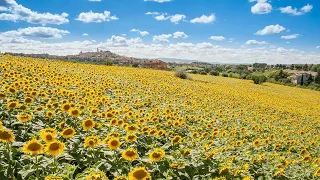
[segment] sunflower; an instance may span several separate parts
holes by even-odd
[[[277,170],[274,174],[274,176],[280,176],[284,175],[285,172],[284,169],[281,169]]]
[[[32,115],[28,114],[20,114],[16,116],[18,117],[17,118],[19,121],[24,123],[30,121],[32,119]]]
[[[52,133],[55,137],[57,133],[57,131],[55,129],[51,128],[44,128],[46,129],[42,129],[40,132],[40,134],[43,133],[47,132]]]
[[[49,155],[56,156],[63,152],[65,147],[64,143],[61,142],[57,140],[55,140],[53,141],[49,143],[48,142],[45,148],[46,154]]]
[[[43,146],[38,140],[34,139],[33,139],[29,141],[24,145],[23,150],[24,148],[23,152],[26,154],[34,155],[41,154],[43,151]]]
[[[99,145],[100,141],[98,136],[92,135],[94,136],[90,136],[86,138],[85,137],[84,146],[85,147],[94,147],[98,145]]]
[[[115,180],[128,180],[126,176],[119,176],[114,179]]]
[[[69,110],[69,115],[75,117],[79,117],[81,113],[78,109],[72,108],[74,109]]]
[[[133,134],[128,134],[130,135],[127,135],[125,139],[126,139],[126,142],[132,142],[137,140],[137,136]]]
[[[48,175],[50,176],[46,176],[44,180],[63,180],[63,178],[62,177],[53,175]]]
[[[85,131],[87,131],[93,129],[95,126],[95,121],[90,119],[87,119],[82,121],[82,126]]]
[[[55,135],[53,133],[49,132],[44,132],[40,133],[40,135],[41,139],[47,143],[51,142],[55,140]]]
[[[191,154],[191,150],[189,149],[185,149],[182,153],[183,156],[187,156]]]
[[[58,127],[61,129],[65,128],[66,124],[66,123],[67,122],[63,121],[59,123]]]
[[[0,121],[0,129],[2,129],[3,125],[2,121]]]
[[[68,128],[63,129],[61,133],[60,134],[62,137],[67,139],[73,137],[73,135],[77,132],[75,132],[74,128],[70,127]]]
[[[314,176],[315,177],[320,177],[320,168],[319,168],[315,171]]]
[[[117,125],[117,120],[118,119],[114,118],[110,120],[110,125],[113,126]]]
[[[164,150],[160,148],[158,148],[154,149],[149,155],[149,158],[151,162],[155,162],[159,161],[163,158],[165,157],[165,152]]]
[[[121,144],[121,143],[118,138],[110,138],[107,143],[108,147],[112,150],[115,150],[119,148]]]
[[[139,155],[136,149],[132,148],[129,148],[125,150],[122,152],[122,158],[126,159],[124,160],[132,161],[136,160],[139,156]]]
[[[126,127],[126,131],[130,133],[133,133],[137,131],[138,129],[138,125],[136,124],[132,124],[134,125],[130,125]]]
[[[108,179],[105,173],[101,171],[94,171],[90,172],[90,174],[88,176],[87,175],[85,179],[88,180],[108,180]]]
[[[145,167],[138,167],[134,168],[130,173],[129,171],[129,180],[144,180],[151,179],[150,173],[147,171]]]
[[[10,101],[9,103],[8,101],[7,107],[10,109],[12,109],[18,106],[19,105],[18,101]]]
[[[230,171],[232,168],[228,166],[227,166],[220,168],[219,173],[220,174],[226,173]]]
[[[9,143],[10,141],[10,143],[14,141],[15,137],[14,135],[10,130],[0,129],[0,142],[4,142]]]
[[[66,104],[63,104],[61,108],[64,112],[68,112],[71,108],[71,105],[68,103],[64,103]]]
[[[24,99],[24,103],[29,104],[33,102],[33,99],[29,97],[27,97]]]
[[[182,141],[182,137],[180,136],[174,136],[171,141],[172,144],[176,144]]]
[[[46,113],[46,117],[48,117],[49,118],[53,116],[55,114],[51,111],[47,111]]]
[[[253,146],[258,147],[260,144],[260,139],[256,139],[253,143]]]
[[[0,99],[3,99],[7,96],[5,94],[0,92]]]

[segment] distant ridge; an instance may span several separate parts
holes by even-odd
[[[196,60],[186,59],[170,58],[156,58],[159,59],[165,62],[180,63],[191,63],[195,62],[200,63],[204,63],[217,64],[221,64],[218,62],[208,62]]]

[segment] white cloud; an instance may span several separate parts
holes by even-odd
[[[178,24],[180,21],[185,19],[187,17],[185,15],[181,14],[177,14],[170,16],[170,21],[173,23]]]
[[[292,35],[281,36],[281,39],[295,39],[299,37],[300,36],[302,35],[299,34],[290,34]]]
[[[210,62],[233,63],[244,63],[265,62],[271,64],[283,63],[284,64],[303,64],[307,63],[320,64],[320,52],[308,53],[294,49],[287,49],[282,47],[272,46],[262,46],[251,48],[246,47],[238,48],[230,48],[214,45],[208,42],[194,43],[177,43],[163,44],[153,43],[149,44],[143,43],[140,38],[127,39],[123,37],[113,36],[104,42],[86,41],[77,41],[54,43],[50,43],[26,39],[21,37],[17,38],[4,38],[0,36],[0,48],[2,52],[42,53],[46,53],[60,55],[77,54],[81,51],[94,51],[98,48],[102,50],[109,50],[118,54],[133,57],[146,58],[165,57],[185,59],[192,59]]]
[[[225,37],[221,36],[211,36],[209,39],[216,41],[220,41],[225,40]]]
[[[264,45],[268,43],[265,41],[249,40],[244,44],[249,45],[255,44],[260,45]]]
[[[157,35],[153,36],[153,42],[169,42],[169,40],[168,39],[172,37],[172,34],[160,34],[162,35]]]
[[[6,12],[4,13],[0,13],[0,20],[15,21],[13,22],[20,21],[25,21],[29,23],[36,24],[43,24],[41,25],[50,24],[56,24],[58,25],[67,23],[69,22],[68,18],[67,20],[68,14],[64,12],[61,14],[52,14],[48,12],[44,13],[39,13],[30,9],[26,8],[25,7],[21,5],[16,3],[15,0],[1,0],[3,1],[1,4],[0,10]]]
[[[257,3],[253,6],[251,8],[251,12],[254,14],[267,14],[271,12],[272,11],[272,7],[271,4],[268,3],[267,0],[257,0]],[[249,2],[253,2],[255,1],[251,1],[249,0]]]
[[[117,20],[119,19],[115,16],[111,16],[111,12],[109,11],[104,11],[104,13],[95,13],[91,11],[89,12],[84,12],[80,13],[76,20],[81,21],[85,23],[89,23],[93,22],[98,23],[104,22],[108,22],[112,20]]]
[[[173,0],[143,0],[146,2],[151,1],[161,3],[167,2],[171,2]]]
[[[173,23],[177,24],[181,21],[185,20],[186,18],[187,17],[183,14],[180,14],[170,15],[167,13],[152,12],[148,12],[144,14],[148,15],[152,15],[156,20],[160,21],[169,20]]]
[[[111,47],[126,47],[131,45],[136,44],[142,43],[142,41],[139,37],[137,38],[126,39],[126,38],[121,36],[117,36],[113,35],[110,39],[107,39],[107,45]]]
[[[313,6],[309,4],[306,5],[302,7],[298,10],[297,8],[293,8],[292,6],[283,7],[279,8],[281,12],[281,13],[295,15],[295,16],[302,15],[309,12],[313,9]]]
[[[193,19],[189,21],[192,23],[213,23],[216,19],[215,15],[213,14],[212,14],[208,16],[204,15],[201,16]]]
[[[142,36],[150,35],[149,34],[149,32],[145,31],[141,31],[137,29],[132,29],[131,32],[137,32]]]
[[[183,32],[179,31],[178,31],[174,33],[173,32],[173,37],[174,39],[181,38],[188,38],[188,35]]]
[[[157,12],[148,12],[144,14],[149,15],[158,15],[162,13]]]
[[[320,46],[318,46],[315,48],[320,49]]]
[[[55,39],[62,38],[62,36],[70,33],[69,31],[57,29],[58,28],[42,27],[29,27],[27,28],[26,28],[15,30],[5,32],[1,33],[0,34],[5,37],[33,37],[51,39]]]
[[[90,36],[86,33],[83,33],[82,36]]]
[[[267,26],[263,29],[256,32],[256,35],[263,35],[276,34],[280,33],[286,30],[284,27],[278,24],[276,25],[271,25]]]

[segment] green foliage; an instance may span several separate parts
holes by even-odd
[[[263,75],[250,75],[246,77],[248,78],[247,79],[253,80],[255,84],[261,84],[267,81],[267,77]]]
[[[139,64],[137,63],[135,63],[131,66],[134,67],[139,67]]]
[[[219,72],[215,71],[211,71],[209,74],[215,76],[219,76]]]
[[[174,75],[176,77],[183,79],[191,79],[186,72],[182,71],[176,71]]]
[[[224,73],[221,75],[224,77],[228,77],[228,74]]]
[[[114,63],[110,60],[106,60],[104,64],[107,66],[112,66],[113,64]]]

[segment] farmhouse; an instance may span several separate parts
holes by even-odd
[[[305,73],[301,73],[297,74],[294,74],[288,77],[291,81],[292,83],[297,84],[305,83],[310,77],[312,75]]]

